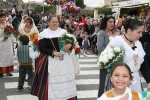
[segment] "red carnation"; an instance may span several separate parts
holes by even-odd
[[[38,41],[38,39],[36,39],[32,42],[38,47],[39,46]]]
[[[10,31],[6,28],[5,27],[4,32],[8,32]]]
[[[80,48],[76,48],[75,50],[75,54],[80,54],[81,53]]]

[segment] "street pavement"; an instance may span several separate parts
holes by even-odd
[[[80,69],[80,74],[76,76],[77,92],[78,100],[96,100],[97,98],[98,89],[99,79],[99,68],[97,66],[97,60],[98,56],[94,54],[93,55],[91,51],[88,51],[87,57],[81,55],[81,58],[79,59],[81,70]],[[23,91],[17,92],[18,79],[18,75],[19,75],[16,69],[18,68],[15,65],[15,70],[12,74],[14,75],[12,77],[4,75],[4,78],[0,77],[0,100],[38,100],[38,98],[29,94],[29,91],[27,87],[27,83],[24,84],[25,90]],[[146,88],[146,83],[142,76],[141,79],[141,80],[143,84],[143,87]]]

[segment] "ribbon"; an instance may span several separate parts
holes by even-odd
[[[61,39],[59,43],[60,52],[63,53],[65,52],[62,50],[62,49],[64,45],[63,46],[63,41]]]
[[[112,69],[112,67],[109,67],[107,70],[108,73],[110,73]]]
[[[147,97],[147,91],[143,91],[145,92],[142,92],[142,96],[143,98]]]

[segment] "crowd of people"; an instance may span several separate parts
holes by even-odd
[[[125,50],[123,57],[124,58],[123,62],[115,65],[110,73],[110,80],[113,85],[113,88],[107,89],[106,88],[108,84],[106,84],[107,75],[108,73],[106,69],[100,69],[99,79],[98,100],[102,100],[111,98],[111,100],[132,100],[142,100],[141,94],[143,90],[142,87],[139,71],[141,72],[148,85],[148,91],[150,91],[150,77],[149,79],[150,71],[150,36],[149,32],[150,26],[150,16],[148,16],[144,19],[130,16],[126,17],[126,18],[120,15],[118,21],[111,15],[102,17],[101,15],[98,19],[94,19],[89,16],[81,15],[83,16],[76,16],[54,15],[53,16],[50,12],[47,16],[44,12],[38,13],[36,12],[32,13],[31,10],[28,14],[24,11],[18,11],[15,5],[12,11],[1,11],[0,14],[0,59],[0,75],[1,77],[5,74],[12,76],[11,72],[15,71],[14,70],[14,53],[15,55],[15,59],[18,60],[19,67],[18,68],[19,72],[18,87],[18,91],[24,90],[24,82],[27,77],[30,93],[39,97],[39,100],[77,100],[77,94],[75,78],[75,74],[79,74],[80,70],[79,63],[77,57],[73,60],[72,56],[67,53],[70,52],[73,56],[75,53],[69,51],[75,49],[75,43],[82,49],[80,54],[88,58],[88,49],[92,50],[94,54],[99,55],[107,48],[111,46],[122,46]],[[71,34],[75,38],[75,42],[66,44],[62,47],[64,52],[60,52],[60,42],[61,36],[65,33]],[[8,36],[3,34],[3,31],[7,24],[11,26],[20,33],[17,37],[12,34]],[[35,39],[38,39],[38,48],[33,45]],[[16,48],[13,44],[17,44]]]

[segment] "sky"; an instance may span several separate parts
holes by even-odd
[[[104,0],[84,0],[84,4],[91,7],[94,7],[104,3]],[[33,1],[42,2],[44,0],[23,0],[24,2]]]

